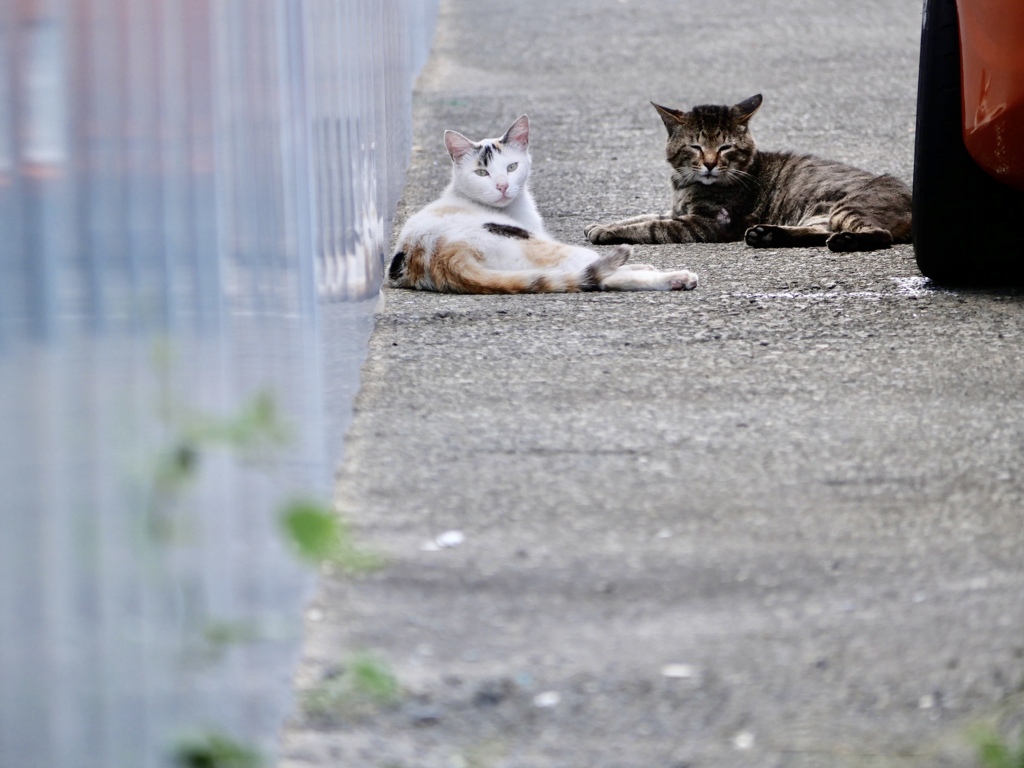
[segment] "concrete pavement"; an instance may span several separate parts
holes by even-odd
[[[1024,684],[1024,544],[1022,538],[1024,431],[1024,312],[1018,292],[937,291],[919,277],[910,246],[869,254],[840,256],[823,249],[760,251],[729,245],[639,246],[633,260],[696,270],[702,283],[694,293],[496,297],[452,296],[386,290],[378,312],[338,487],[338,500],[362,541],[388,557],[386,569],[354,579],[326,575],[314,605],[299,688],[316,689],[355,649],[369,649],[390,664],[404,691],[400,703],[318,721],[298,714],[283,738],[281,767],[666,768],[717,766],[972,766],[972,725],[1015,706]],[[583,225],[668,207],[662,124],[648,101],[679,107],[765,95],[751,128],[763,148],[810,151],[911,180],[920,7],[915,3],[810,0],[754,4],[731,0],[591,0],[587,2],[443,0],[435,49],[416,89],[413,163],[399,220],[437,195],[449,178],[441,135],[449,127],[474,138],[497,135],[524,111],[532,117],[533,191],[552,235],[581,244]],[[465,535],[457,547],[423,546],[450,529]]]

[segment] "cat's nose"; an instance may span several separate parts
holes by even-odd
[[[704,161],[704,165],[709,172],[713,170],[717,165],[717,161]]]
[[[504,194],[508,187],[508,185],[509,184],[500,182],[496,184],[496,186],[499,191]]]

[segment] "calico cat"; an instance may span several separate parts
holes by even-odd
[[[911,241],[911,190],[901,181],[889,175],[877,175],[840,163],[811,155],[758,151],[747,124],[763,102],[759,93],[733,106],[703,105],[686,112],[654,105],[668,130],[667,159],[672,167],[673,208],[665,214],[639,216],[603,225],[591,224],[583,231],[594,244],[643,243],[727,242],[743,239],[751,247],[793,247],[825,245],[833,251],[869,251]]]
[[[445,144],[453,164],[452,179],[440,198],[410,217],[401,230],[388,272],[391,286],[453,293],[496,294],[614,290],[625,291],[694,289],[698,277],[689,271],[661,272],[644,265],[624,265],[633,249],[623,245],[604,255],[586,248],[559,243],[548,236],[527,185],[532,160],[528,152],[529,122],[526,115],[520,116],[502,137],[474,142],[451,130],[444,133]]]

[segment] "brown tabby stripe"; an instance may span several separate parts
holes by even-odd
[[[641,242],[660,243],[677,243],[713,241],[716,230],[712,222],[690,216],[685,216],[678,218],[667,218],[655,220],[643,225],[638,225],[637,229],[641,232],[646,231]]]
[[[841,206],[835,210],[830,220],[829,224],[832,231],[846,231],[853,232],[876,229],[873,225],[865,222],[860,212]]]

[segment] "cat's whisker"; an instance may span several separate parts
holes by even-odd
[[[744,187],[749,190],[753,190],[761,186],[761,181],[751,174],[740,169],[730,168],[722,175],[727,179],[729,183],[735,183]]]
[[[677,168],[672,176],[680,181],[680,186],[685,186],[695,184],[703,184],[700,180],[702,176],[700,169],[691,167],[686,167],[682,168]]]

